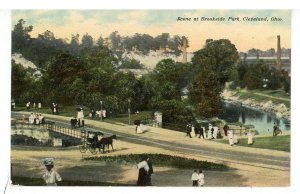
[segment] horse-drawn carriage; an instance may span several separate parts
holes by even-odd
[[[90,131],[82,130],[81,133],[82,140],[82,144],[79,148],[81,153],[85,153],[88,149],[92,154],[96,154],[102,150],[103,154],[105,151],[106,146],[109,153],[109,146],[111,146],[113,151],[114,151],[113,144],[113,139],[117,139],[116,135],[106,136],[101,132],[95,131]]]

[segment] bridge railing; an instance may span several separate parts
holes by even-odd
[[[22,129],[32,127],[41,127],[50,131],[51,131],[63,134],[74,138],[81,139],[81,131],[58,125],[54,124],[56,123],[52,121],[45,121],[45,123],[37,124],[33,124],[31,123],[18,120],[13,120],[12,119],[11,124],[12,129],[18,129],[19,127]]]

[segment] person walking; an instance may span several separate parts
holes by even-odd
[[[204,175],[202,171],[203,170],[199,170],[198,177],[198,185],[201,187],[203,187],[205,182],[204,179]]]
[[[204,134],[204,128],[201,126],[199,129],[199,138],[201,138],[201,135],[203,139],[205,139]]]
[[[191,133],[191,126],[189,123],[186,127],[186,134],[187,132],[186,136],[190,136],[188,137],[192,138]]]
[[[148,174],[149,170],[149,166],[145,158],[146,157],[142,157],[140,162],[137,165],[137,167],[139,170],[137,184],[137,186],[147,186],[149,183],[149,178]]]
[[[224,135],[227,136],[227,132],[229,129],[229,127],[226,123],[225,126],[223,128],[224,131]]]
[[[192,186],[197,187],[198,185],[199,176],[198,175],[197,170],[194,170],[194,171],[191,178],[192,182]]]
[[[62,179],[60,175],[53,169],[54,165],[54,161],[53,158],[46,158],[43,160],[44,166],[45,164],[46,170],[44,174],[43,173],[43,178],[47,186],[57,186],[56,180],[57,181],[62,181]]]

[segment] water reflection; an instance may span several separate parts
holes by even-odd
[[[239,122],[240,122],[247,125],[254,125],[256,130],[261,134],[268,134],[272,133],[273,129],[274,123],[279,126],[281,130],[285,131],[289,131],[290,129],[290,122],[284,119],[279,119],[268,113],[267,113],[253,109],[241,106],[242,105],[228,103],[224,103],[223,106],[224,110],[223,113],[218,117],[230,123]]]

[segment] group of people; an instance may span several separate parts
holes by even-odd
[[[84,127],[85,125],[84,117],[83,108],[79,108],[75,110],[77,110],[77,117],[75,117],[70,120],[71,128],[76,129],[74,128],[80,127]]]
[[[204,139],[213,139],[222,138],[221,132],[219,128],[210,124],[209,125],[207,130],[206,131],[205,127],[201,126],[198,124],[194,125],[189,123],[186,127],[186,136],[189,136],[191,139],[192,137],[191,133],[194,133],[196,137]]]
[[[219,139],[223,138],[222,133],[221,135],[221,130],[217,127],[210,124],[208,125],[208,129],[204,129],[206,128],[202,126],[199,126],[197,123],[195,127],[194,124],[188,124],[186,127],[186,136],[188,136],[192,139],[192,135],[190,134],[194,133],[196,137],[204,139],[208,139],[210,140],[215,139]],[[228,125],[226,123],[223,128],[224,132],[224,136],[226,136],[227,137],[229,141],[229,145],[233,146],[234,145],[239,143],[238,137],[237,136],[235,132],[234,134],[234,130],[230,129]],[[245,134],[247,136],[248,140],[248,145],[250,145],[254,143],[253,139],[254,133],[250,128]],[[275,133],[276,132],[273,132],[273,136]]]
[[[71,128],[74,129],[78,127],[79,128],[80,127],[84,127],[85,125],[85,121],[82,119],[74,117],[75,118],[71,118],[70,123],[71,124]]]
[[[149,158],[143,157],[142,157],[140,161],[137,165],[137,167],[139,170],[137,184],[137,186],[151,186],[152,184],[151,177],[154,172],[153,170],[152,163]]]
[[[26,109],[29,110],[30,110],[31,106],[33,109],[39,108],[37,109],[41,109],[42,105],[41,106],[41,102],[36,103],[36,102],[31,103],[30,101],[26,103]]]
[[[194,171],[191,178],[192,182],[192,186],[196,187],[199,186],[203,187],[205,182],[204,179],[204,175],[202,171],[203,170],[194,170]]]
[[[89,114],[89,117],[93,119],[103,119],[107,117],[106,110],[101,110],[95,111],[93,108]]]
[[[31,114],[28,119],[29,119],[29,123],[32,124],[37,125],[41,124],[45,124],[45,120],[44,116],[41,116],[43,115],[36,113],[38,114],[31,113]]]

